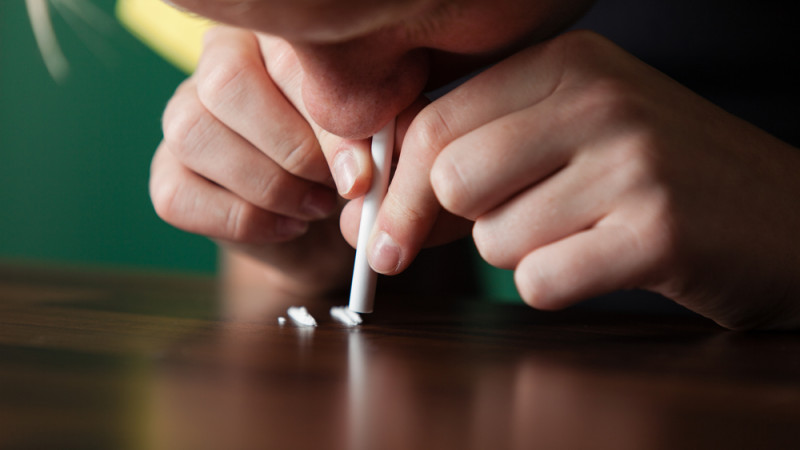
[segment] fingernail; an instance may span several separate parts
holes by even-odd
[[[396,242],[391,237],[388,233],[381,231],[375,238],[369,257],[370,264],[375,271],[381,273],[394,273],[398,268],[400,261],[400,249]]]
[[[338,152],[334,159],[333,170],[334,179],[338,190],[341,195],[346,195],[352,190],[359,172],[358,164],[352,150],[347,149]]]
[[[319,187],[315,187],[308,192],[303,200],[301,207],[302,213],[314,218],[325,218],[332,214],[337,209],[337,201],[336,196],[332,190]]]
[[[309,226],[308,222],[288,217],[281,217],[277,219],[275,226],[275,233],[278,238],[290,238],[297,237],[303,234],[307,231]]]

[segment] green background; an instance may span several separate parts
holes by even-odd
[[[216,269],[216,248],[210,240],[174,229],[155,215],[148,194],[149,161],[161,137],[160,118],[166,102],[186,75],[167,63],[125,30],[113,17],[115,0],[88,0],[102,9],[114,23],[110,33],[99,34],[89,25],[74,27],[55,11],[51,13],[57,37],[70,66],[70,74],[58,83],[48,73],[36,45],[23,0],[0,0],[0,218],[0,262],[112,267],[209,273]],[[483,265],[477,276],[484,295],[511,300],[519,299],[509,272]]]
[[[133,37],[113,19],[114,0],[91,0],[115,21],[108,34],[99,34],[88,25],[74,27],[55,11],[52,16],[57,36],[71,67],[68,77],[58,84],[49,76],[36,45],[23,0],[0,0],[0,260],[75,265],[135,267],[198,272],[209,272],[215,269],[216,249],[209,240],[173,229],[155,215],[149,199],[147,186],[150,159],[161,137],[160,116],[166,102],[184,75],[161,59]]]

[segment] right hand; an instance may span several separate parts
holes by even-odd
[[[352,250],[341,237],[337,215],[341,205],[322,149],[354,148],[356,158],[367,156],[367,141],[347,141],[325,132],[308,121],[289,101],[268,74],[256,36],[250,32],[221,26],[207,34],[203,53],[196,72],[181,84],[168,104],[163,117],[164,141],[159,145],[151,164],[150,193],[157,215],[175,227],[212,238],[226,250],[249,255],[261,263],[272,283],[294,292],[317,293],[338,287],[349,279]],[[346,189],[344,195],[361,195],[366,188],[363,181]],[[299,83],[299,69],[295,75],[283,74],[283,83]]]

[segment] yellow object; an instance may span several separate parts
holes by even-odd
[[[191,73],[197,65],[202,49],[202,38],[204,33],[215,24],[211,20],[180,11],[160,0],[118,0],[116,7],[116,14],[121,23],[132,33],[168,61],[187,73]]]

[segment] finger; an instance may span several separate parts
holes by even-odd
[[[400,156],[395,174],[380,210],[370,237],[368,247],[368,259],[372,267],[376,272],[390,275],[402,272],[417,254],[431,229],[441,209],[430,187],[427,175],[434,156],[430,153],[417,152],[417,154],[407,153],[404,148]]]
[[[149,188],[152,201],[157,214],[165,221],[180,229],[212,238],[242,243],[257,244],[286,241],[304,234],[308,228],[307,222],[271,213],[256,207],[217,185],[199,176],[182,165],[162,143],[157,150],[152,162]]]
[[[331,139],[326,139],[322,146],[330,165],[339,192],[344,198],[351,199],[357,198],[366,194],[371,183],[372,169],[372,163],[370,153],[371,139],[358,141],[340,139],[322,130]],[[420,97],[407,108],[399,113],[396,120],[393,162],[398,159],[403,138],[412,120],[429,102],[424,97]]]
[[[551,41],[527,49],[512,56],[475,76],[432,103],[416,121],[416,132],[423,131],[427,132],[423,143],[441,146],[496,119],[527,108],[553,96],[562,81],[563,63],[559,41]]]
[[[337,210],[337,200],[334,192],[324,186],[292,175],[258,150],[249,142],[220,122],[206,110],[198,98],[193,83],[189,82],[183,84],[170,101],[165,111],[163,121],[164,135],[167,147],[182,164],[202,176],[226,188],[245,200],[263,209],[301,219],[316,219],[326,217]]]
[[[369,259],[374,270],[386,274],[396,274],[405,269],[418,252],[433,226],[441,208],[431,186],[430,171],[437,156],[451,142],[482,125],[547,98],[558,85],[560,72],[548,46],[543,45],[521,53],[480,74],[425,108],[413,121],[406,134],[396,172],[377,220],[370,242]]]
[[[328,164],[338,192],[343,198],[352,199],[364,196],[370,188],[373,173],[372,160],[370,154],[370,140],[353,140],[340,138],[319,128],[322,151]]]
[[[369,144],[369,140],[353,140],[341,138],[321,128],[312,120],[305,107],[302,90],[303,70],[291,46],[283,40],[263,34],[258,34],[258,42],[268,71],[275,84],[296,111],[301,115],[316,137],[325,160],[334,179],[338,192],[345,198],[352,199],[365,195],[371,183],[372,171]]]
[[[198,97],[203,105],[216,117],[287,171],[300,177],[317,182],[330,182],[330,173],[313,131],[305,120],[286,99],[270,78],[265,67],[255,35],[249,31],[228,27],[217,27],[205,34],[203,54],[193,77],[196,81]]]
[[[638,240],[630,228],[623,225],[608,225],[595,227],[538,249],[524,257],[516,267],[514,278],[520,294],[525,302],[538,309],[551,310],[564,308],[580,301],[620,289],[638,287],[641,277],[649,263],[646,253],[640,251]]]
[[[613,209],[629,193],[635,191],[641,182],[638,174],[640,165],[631,158],[613,154],[606,147],[581,151],[575,155],[567,166],[540,182],[523,190],[493,210],[480,216],[476,221],[473,233],[476,245],[483,258],[491,264],[505,268],[513,268],[524,255],[538,248],[593,226]],[[551,152],[545,149],[541,153]]]
[[[454,215],[445,211],[440,211],[430,232],[423,243],[422,247],[432,247],[449,243],[459,239],[470,235],[473,227],[473,222]],[[363,197],[348,202],[343,209],[340,216],[340,228],[345,239],[352,247],[356,247]]]
[[[558,96],[552,96],[533,106],[498,118],[456,139],[445,147],[437,158],[431,171],[431,184],[438,199],[442,206],[455,214],[475,220],[522,190],[553,174],[567,164],[581,144],[579,133],[562,131],[571,129],[570,119],[560,117],[558,104],[563,100]]]

